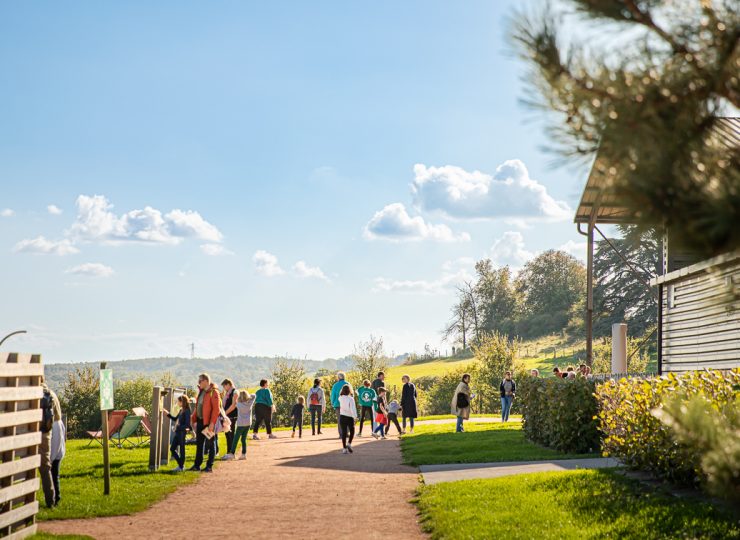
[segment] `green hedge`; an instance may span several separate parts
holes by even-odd
[[[568,453],[583,453],[599,451],[599,432],[597,428],[597,403],[594,396],[595,382],[583,379],[538,378],[527,376],[518,380],[517,399],[521,404],[523,419],[523,429],[527,438],[536,443]]]
[[[704,478],[701,469],[702,449],[679,443],[674,432],[656,416],[655,410],[677,397],[684,400],[697,396],[707,401],[719,416],[736,402],[740,388],[740,370],[725,372],[704,370],[677,375],[673,374],[646,379],[624,379],[606,382],[598,387],[596,395],[599,405],[598,417],[603,437],[602,443],[605,454],[617,457],[628,467],[651,471],[662,477],[681,483],[698,483]]]

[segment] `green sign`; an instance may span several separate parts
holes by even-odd
[[[112,369],[100,369],[100,410],[110,410],[114,409]]]

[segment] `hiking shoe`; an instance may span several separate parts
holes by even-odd
[[[348,453],[353,453],[353,450],[350,444],[349,446],[348,444],[347,449],[350,452]]]
[[[253,440],[260,440],[259,436],[256,434],[255,433],[252,437]]]
[[[242,453],[238,459],[241,460],[246,460],[246,453]]]
[[[295,438],[295,431],[293,431],[291,437],[291,438]]]
[[[213,471],[211,467],[206,467],[206,468],[202,470],[202,472],[207,473],[212,473]]]
[[[200,467],[196,467],[195,464],[188,469],[188,471],[196,472],[200,472]]]
[[[347,448],[343,448],[342,450],[342,454],[348,454],[348,452]]]
[[[230,453],[226,454],[221,458],[221,459],[225,461],[232,460],[235,458],[234,454]]]
[[[183,472],[184,470],[183,468],[178,466],[171,471],[174,472]]]
[[[319,430],[317,433],[318,435],[322,435],[322,432]]]
[[[276,435],[272,434],[270,434],[268,438],[271,439],[276,439],[277,437]]]
[[[376,440],[380,437],[379,436],[377,433],[373,433],[372,435]]]

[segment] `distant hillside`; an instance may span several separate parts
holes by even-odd
[[[206,372],[218,383],[226,377],[230,378],[240,387],[257,385],[261,378],[268,376],[274,365],[281,358],[244,356],[224,357],[214,358],[193,358],[171,357],[136,359],[108,362],[108,367],[112,368],[115,380],[130,380],[142,376],[158,381],[167,372],[180,384],[194,387],[199,373]],[[90,366],[98,370],[100,363],[61,363],[45,365],[45,376],[50,386],[56,390],[60,389],[67,377],[68,373],[79,367]],[[350,369],[353,365],[352,358],[348,356],[340,359],[312,360],[287,360],[303,364],[308,374],[312,375],[321,370],[337,371]],[[390,362],[391,366],[400,364],[409,356],[405,354],[397,357]]]

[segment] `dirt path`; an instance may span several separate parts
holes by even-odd
[[[336,429],[328,429],[322,437],[291,439],[289,433],[279,431],[275,440],[249,441],[248,460],[222,463],[210,474],[203,474],[195,484],[181,488],[147,510],[131,516],[43,522],[39,525],[42,531],[59,534],[86,534],[99,539],[144,538],[170,538],[200,535],[196,523],[210,523],[208,536],[255,536],[261,538],[294,538],[304,540],[317,538],[424,539],[418,524],[415,507],[409,503],[418,484],[418,470],[402,465],[398,438],[379,441],[369,438],[356,439],[353,455],[341,455],[341,442],[336,437]]]

